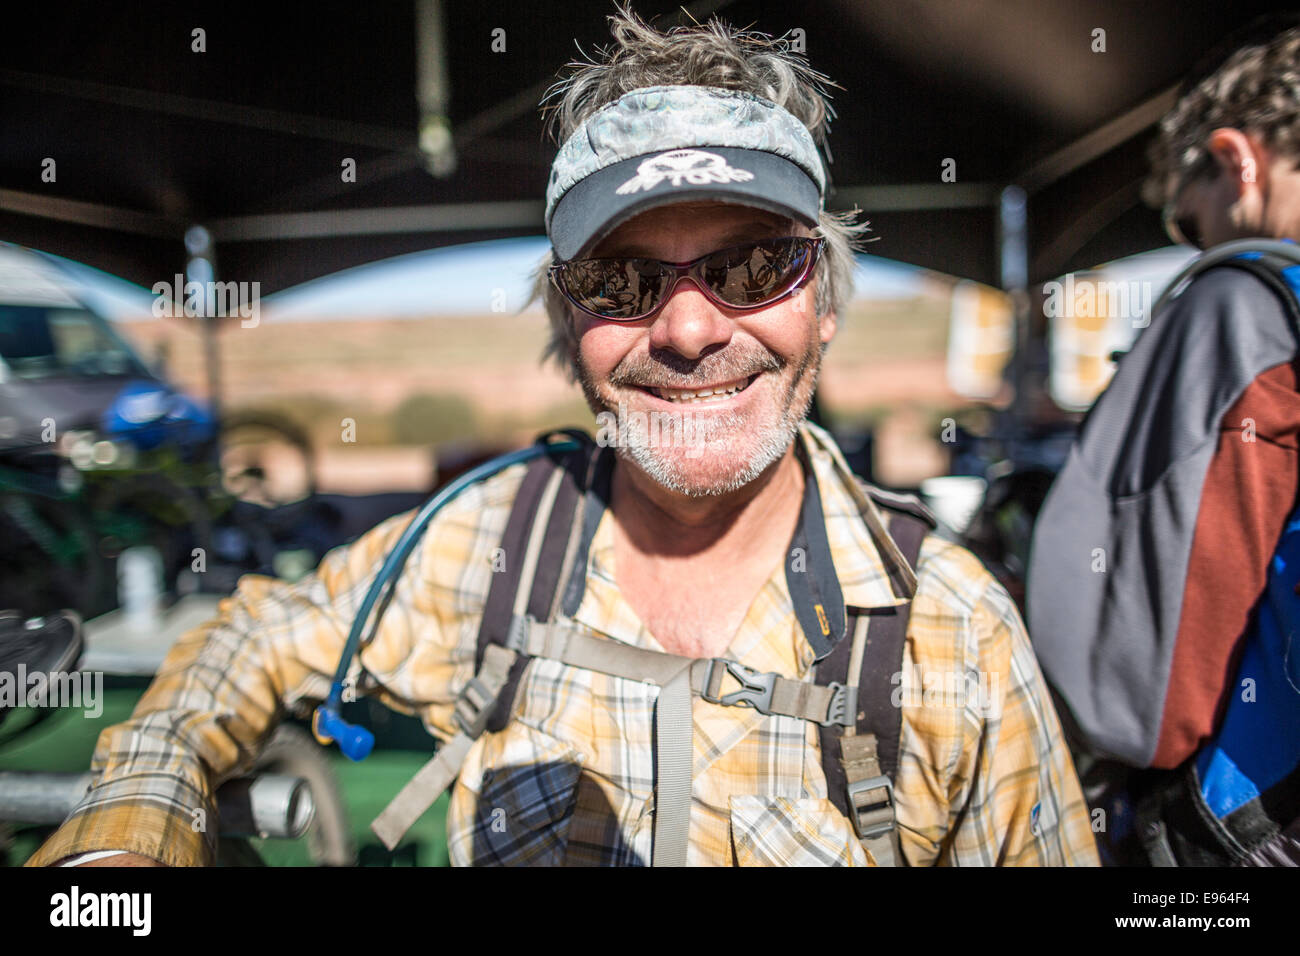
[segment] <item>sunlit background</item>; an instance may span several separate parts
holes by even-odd
[[[548,249],[539,237],[473,243],[403,256],[334,274],[264,298],[256,328],[227,322],[218,335],[222,403],[227,410],[281,415],[311,434],[320,490],[344,493],[429,489],[436,480],[438,449],[453,455],[477,445],[514,448],[547,428],[595,423],[579,391],[553,364],[540,362],[548,333],[548,320],[531,295],[532,271]],[[869,430],[875,435],[874,476],[884,484],[908,488],[948,470],[941,422],[1005,403],[1011,394],[1002,379],[1014,340],[1008,298],[992,287],[861,254],[853,298],[827,355],[820,392],[824,414],[838,430]],[[158,371],[196,398],[208,398],[209,385],[202,328],[194,319],[154,317],[149,291],[82,266],[76,270],[116,328]],[[1125,316],[1068,318],[1054,329],[1054,382],[1065,410],[1084,410],[1113,373],[1110,351],[1125,347],[1137,331]],[[1153,282],[1157,290],[1188,257],[1187,251],[1172,248],[1106,267],[1112,280]]]

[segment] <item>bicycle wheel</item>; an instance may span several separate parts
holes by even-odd
[[[243,501],[271,508],[305,499],[316,493],[316,478],[314,452],[307,433],[290,421],[277,416],[255,413],[237,413],[222,419],[220,436],[220,462],[222,486],[227,493]]]

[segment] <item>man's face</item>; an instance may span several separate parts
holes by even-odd
[[[619,421],[618,452],[665,488],[693,497],[725,494],[748,484],[785,453],[809,407],[819,371],[822,351],[836,330],[834,315],[815,316],[813,283],[777,303],[754,310],[733,310],[708,300],[691,279],[682,278],[659,311],[640,321],[618,323],[576,313],[578,375],[588,402],[603,421]],[[763,211],[718,203],[685,203],[653,209],[624,223],[590,253],[590,257],[635,256],[682,263],[748,241],[810,232]],[[689,394],[712,389],[726,392],[688,398]]]
[[[1300,173],[1295,160],[1281,155],[1267,147],[1257,136],[1221,128],[1210,135],[1210,149],[1216,161],[1211,169],[1185,182],[1176,193],[1174,204],[1175,218],[1187,224],[1195,235],[1186,236],[1204,249],[1236,239],[1259,237],[1300,239]]]

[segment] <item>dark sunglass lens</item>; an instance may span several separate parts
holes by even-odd
[[[1176,227],[1181,235],[1192,245],[1197,248],[1204,248],[1195,217],[1191,215],[1186,215],[1176,219]]]
[[[613,319],[635,318],[652,310],[666,282],[666,276],[661,265],[652,259],[607,259],[575,260],[566,266],[564,276],[566,290],[583,309],[598,315]]]
[[[726,303],[742,307],[758,305],[784,292],[802,271],[808,253],[809,243],[796,238],[763,241],[721,251],[702,263],[702,273],[711,291]]]

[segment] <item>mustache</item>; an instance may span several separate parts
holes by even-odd
[[[687,359],[676,353],[666,350],[660,350],[647,356],[627,357],[611,372],[608,380],[611,385],[618,387],[643,387],[687,389],[746,378],[764,372],[780,372],[788,362],[769,352],[741,352],[724,350],[707,354],[697,359]]]

